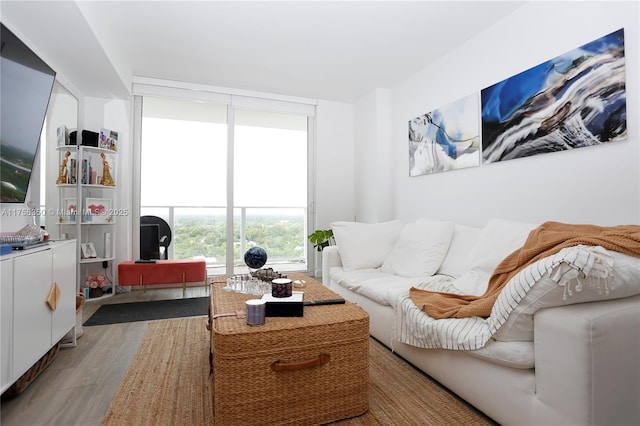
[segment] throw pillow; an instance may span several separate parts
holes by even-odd
[[[498,219],[491,219],[483,229],[479,239],[472,251],[470,257],[471,270],[454,281],[454,285],[465,294],[474,295],[482,295],[486,290],[490,276],[498,265],[503,259],[523,245],[531,231],[539,225],[535,224]]]
[[[400,220],[392,220],[392,221],[370,224],[355,222],[335,222],[330,225],[334,234],[334,238],[339,249],[344,269],[349,270],[371,268],[376,268],[380,267],[390,251],[391,251],[402,230],[403,224]]]
[[[405,225],[394,247],[382,264],[381,271],[405,277],[430,276],[435,274],[442,263],[452,238],[454,226],[452,222],[422,220],[422,221]]]
[[[478,241],[483,229],[457,224],[455,224],[453,234],[449,248],[442,264],[437,273],[457,278],[467,272],[471,269],[471,250]]]

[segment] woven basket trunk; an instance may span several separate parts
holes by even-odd
[[[212,348],[214,411],[215,425],[282,424],[310,425],[326,423],[363,414],[368,409],[369,389],[369,317],[361,308],[348,303],[344,305],[306,307],[303,318],[280,318],[268,317],[264,327],[252,327],[244,325],[244,321],[233,317],[216,318],[212,325]],[[224,301],[242,296],[221,291],[219,287],[212,292],[213,308],[219,314],[233,306]],[[319,283],[319,287],[307,286],[305,290],[305,300],[339,297]]]

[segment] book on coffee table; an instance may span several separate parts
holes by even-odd
[[[304,305],[303,304],[303,292],[294,291],[291,296],[282,298],[274,297],[270,294],[264,294],[261,299],[266,301],[266,306],[265,315],[268,317],[299,317],[303,316]]]

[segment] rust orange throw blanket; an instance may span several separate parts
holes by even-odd
[[[555,222],[545,222],[531,232],[523,246],[506,257],[494,270],[485,293],[481,296],[469,296],[446,293],[433,292],[415,288],[410,288],[410,296],[413,302],[422,310],[435,319],[450,318],[461,318],[475,316],[486,317],[490,316],[492,308],[500,293],[509,280],[525,267],[545,257],[555,254],[564,248],[579,245],[601,246],[608,250],[616,251],[636,257],[640,257],[640,225],[623,225],[611,227],[603,227],[592,225],[584,225],[566,224]]]

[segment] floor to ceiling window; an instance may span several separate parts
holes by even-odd
[[[236,108],[230,104],[151,96],[141,96],[140,123],[140,180],[139,201],[140,215],[159,216],[169,223],[172,230],[169,258],[177,259],[206,258],[209,275],[248,271],[243,259],[245,251],[254,245],[262,247],[269,253],[267,266],[279,271],[308,270],[307,239],[308,207],[308,159],[309,155],[308,114],[276,112],[253,108]]]
[[[307,161],[307,120],[305,116],[244,110],[234,110],[234,157],[233,197],[234,201],[234,225],[240,219],[238,230],[242,233],[233,242],[239,241],[239,247],[234,247],[234,259],[241,258],[249,246],[259,246],[267,251],[270,265],[276,270],[289,269],[306,269],[306,251]]]
[[[206,258],[211,265],[224,264],[226,248],[225,226],[226,188],[227,110],[225,105],[151,97],[145,97],[143,101],[140,167],[140,215],[160,216],[171,226],[172,234],[168,257],[176,259]]]

